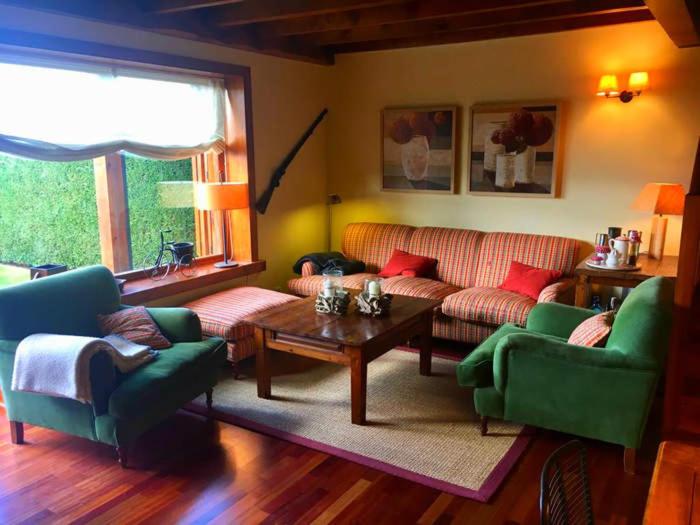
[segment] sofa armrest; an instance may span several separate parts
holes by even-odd
[[[556,303],[539,303],[533,307],[528,316],[526,326],[527,330],[535,332],[567,339],[578,325],[587,319],[597,314],[592,310]]]
[[[506,419],[621,444],[635,449],[639,446],[660,373],[658,366],[650,361],[630,356],[618,350],[575,346],[536,334],[511,334],[500,341],[494,354],[494,386],[506,398],[505,415]]]
[[[147,308],[147,310],[166,337],[173,343],[184,342],[194,342],[202,340],[202,332],[200,320],[196,313],[188,308],[176,307],[158,307],[156,308]]]
[[[564,278],[544,288],[540,293],[538,299],[538,303],[543,303],[554,302],[572,305],[574,304],[575,285],[576,281],[574,278]]]
[[[301,276],[304,277],[310,276],[318,274],[318,268],[312,261],[307,261],[302,264],[301,271]]]

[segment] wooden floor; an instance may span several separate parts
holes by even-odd
[[[504,484],[488,504],[457,497],[330,455],[224,423],[216,422],[184,409],[140,439],[130,457],[130,470],[120,468],[113,448],[46,429],[25,425],[25,445],[12,445],[4,412],[0,409],[0,525],[19,523],[184,523],[271,523],[450,524],[539,524],[539,488],[541,467],[550,453],[573,437],[541,429]],[[651,431],[639,458],[637,476],[623,474],[622,447],[586,440],[596,524],[641,524],[658,442]],[[293,373],[315,363],[298,357],[279,354],[274,373]],[[470,349],[436,341],[436,352],[460,357]],[[660,427],[659,403],[655,405],[649,427]],[[254,363],[244,363],[243,374],[254,374]]]
[[[121,470],[111,448],[46,429],[26,426],[26,446],[11,445],[5,414],[0,414],[0,523],[250,523],[405,523],[534,524],[538,522],[539,473],[545,458],[569,437],[541,430],[500,491],[488,505],[446,494],[357,464],[227,424],[213,422],[183,410],[141,439],[134,452],[133,469]],[[641,473],[633,477],[623,474],[620,447],[586,441],[589,453],[593,501],[598,524],[640,524],[652,469],[651,452],[641,459]]]

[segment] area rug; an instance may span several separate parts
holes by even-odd
[[[241,379],[223,378],[214,390],[214,411],[218,419],[334,455],[453,494],[485,502],[493,495],[525,449],[529,441],[529,431],[520,425],[490,420],[488,436],[481,436],[478,418],[474,411],[471,390],[458,387],[455,375],[456,360],[433,356],[432,376],[426,377],[418,374],[418,354],[396,348],[368,365],[367,426],[352,425],[350,421],[350,380],[348,368],[273,352],[272,400],[258,399],[254,373]],[[294,371],[284,365],[285,374],[275,373],[275,364],[294,358]],[[204,397],[194,403],[194,411],[204,411]]]

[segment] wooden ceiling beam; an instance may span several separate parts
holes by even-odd
[[[626,12],[638,10],[647,11],[646,6],[638,6],[637,0],[591,0],[584,4],[577,2],[566,2],[526,7],[517,7],[484,13],[474,13],[437,19],[335,31],[307,35],[307,40],[321,46],[335,44],[402,38],[453,32],[499,26],[506,24],[553,20],[600,14]]]
[[[212,24],[223,26],[238,26],[276,20],[283,20],[301,17],[326,14],[400,3],[406,0],[286,0],[282,3],[278,0],[255,0],[225,7],[212,9],[207,12],[208,19]]]
[[[238,3],[245,0],[151,0],[143,3],[143,7],[144,11],[157,14],[169,14],[216,7]]]
[[[561,4],[573,4],[584,5],[589,2],[570,0],[435,0],[427,1],[412,0],[404,4],[377,7],[360,10],[261,23],[256,28],[259,34],[268,37],[275,37],[352,29],[443,18],[459,15],[487,13],[519,7],[554,6]],[[643,6],[643,0],[632,0],[632,5]],[[620,2],[628,7],[631,2]]]
[[[700,45],[700,1],[696,0],[645,0],[647,6],[675,44],[680,48],[698,46]]]
[[[527,21],[488,27],[439,34],[405,38],[396,38],[379,41],[350,43],[326,46],[331,53],[347,53],[393,49],[467,42],[538,34],[558,32],[584,28],[652,20],[653,16],[649,10],[645,9],[602,14],[597,14],[536,22]]]

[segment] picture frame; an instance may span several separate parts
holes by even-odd
[[[456,171],[458,142],[457,137],[458,107],[454,105],[406,107],[388,107],[383,109],[380,116],[381,132],[380,186],[382,191],[454,194],[456,186]]]
[[[499,196],[549,198],[558,198],[561,182],[563,113],[564,107],[560,101],[516,101],[512,102],[482,103],[473,105],[470,110],[469,169],[467,193],[478,196]]]

